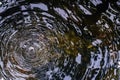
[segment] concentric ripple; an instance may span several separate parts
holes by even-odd
[[[32,11],[34,12],[28,11],[23,11],[22,14],[18,12],[15,12],[14,14],[4,21],[4,23],[7,21],[9,21],[5,23],[7,24],[3,24],[1,28],[1,62],[4,62],[2,63],[1,64],[2,74],[4,74],[6,79],[10,79],[9,78],[13,80],[21,79],[25,79],[33,77],[33,78],[31,79],[35,79],[34,76],[35,78],[36,69],[46,65],[51,64],[49,67],[52,66],[56,66],[58,65],[58,61],[64,54],[64,56],[70,54],[68,55],[73,55],[75,56],[78,52],[77,48],[82,47],[82,43],[81,42],[80,37],[77,36],[76,32],[68,27],[64,22],[59,19],[55,19],[55,17],[48,13],[43,11],[44,12],[38,12]],[[26,8],[26,6],[21,6],[21,9]],[[11,22],[9,23],[10,20],[8,19],[12,18]],[[42,6],[44,5],[45,6],[43,3]],[[31,6],[32,8],[32,3]],[[45,73],[48,71],[44,72]]]
[[[47,35],[48,32],[42,32],[38,30],[32,29],[30,30],[26,30],[18,31],[18,32],[16,31],[14,36],[13,34],[10,41],[9,39],[8,46],[9,44],[8,48],[9,48],[8,52],[14,56],[19,65],[25,65],[27,68],[27,66],[29,67],[33,67],[37,65],[37,66],[42,65],[48,62],[47,58],[48,59],[52,59],[54,57],[50,56],[53,54],[54,56],[55,52],[54,50],[53,52],[52,45],[52,41],[50,40],[50,36],[53,37],[50,35],[51,33]]]
[[[55,59],[59,58],[62,54],[60,53],[59,52],[56,45],[59,43],[58,39],[54,31],[53,32],[48,28],[44,26],[40,25],[28,26],[26,26],[30,28],[22,29],[16,29],[13,27],[12,29],[12,26],[8,25],[8,28],[11,28],[6,30],[1,34],[1,52],[3,53],[1,53],[3,64],[3,68],[8,69],[5,72],[7,71],[7,77],[9,74],[9,77],[13,77],[14,80],[14,76],[18,76],[18,74],[15,74],[17,71],[23,74],[32,74],[31,69],[35,67],[40,67],[38,66],[44,65]],[[22,27],[22,25],[18,26],[21,27]]]
[[[119,13],[120,13],[119,9],[119,5],[120,1],[115,0],[115,2],[107,0],[103,1],[104,0],[91,0],[85,1],[79,0],[71,1],[66,1],[62,0],[56,1],[51,0],[49,1],[39,0],[41,1],[23,0],[13,0],[9,1],[5,0],[0,3],[0,75],[6,80],[103,80],[108,79],[106,80],[111,80],[115,79],[116,80],[120,77],[117,73],[120,69],[119,70],[120,50],[120,26],[119,24],[120,20]]]

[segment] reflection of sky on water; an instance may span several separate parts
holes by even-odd
[[[90,0],[95,6],[101,3],[103,2],[100,0]]]
[[[87,69],[85,73],[84,77],[83,75],[83,80],[85,75],[86,76],[87,75],[93,74],[89,72],[96,69],[99,69],[97,70],[96,70],[96,74],[94,76],[92,80],[95,80],[95,78],[98,74],[100,71],[100,69],[106,69],[110,67],[114,67],[119,68],[120,68],[120,52],[119,50],[115,50],[111,49],[108,48],[112,46],[104,46],[104,52],[103,49],[100,47],[98,47],[96,46],[100,46],[104,41],[101,39],[95,38],[97,39],[95,39],[90,42],[93,44],[89,45],[92,47],[97,47],[98,51],[97,49],[96,53],[95,51],[90,51],[90,64],[87,65]],[[58,7],[56,8],[57,7],[53,8],[56,13],[57,13],[66,20],[67,20],[68,16],[69,17],[65,10]],[[32,9],[36,7],[42,9],[40,10],[48,11],[48,6],[42,3],[38,3],[40,4],[30,4],[31,8]],[[50,70],[46,72],[46,74],[49,78],[50,79],[52,78],[52,74],[57,73],[57,72],[61,73],[60,68],[58,67],[56,67],[52,70]],[[82,63],[82,61],[83,57],[81,53],[78,53],[75,57],[75,59],[74,59],[76,63],[76,65],[81,65]],[[81,5],[79,5],[79,7],[83,13],[87,14],[88,15],[92,15],[92,12],[91,11],[86,9],[87,8]],[[105,12],[109,14],[108,18],[112,21],[114,22],[115,17],[117,17],[116,14],[114,14],[108,10]],[[0,13],[5,11],[6,9],[10,8],[9,6],[7,7],[2,6],[2,2],[0,2]],[[69,75],[63,72],[64,76],[66,76],[62,79],[65,80],[72,80],[72,79],[71,75]],[[101,3],[101,0],[90,0],[95,6]],[[24,18],[25,23],[31,23],[32,21],[31,22],[31,17],[29,16]],[[12,0],[12,2],[8,2],[10,3],[5,5],[10,5],[14,4],[17,5],[17,3],[14,3],[16,2]],[[65,65],[63,66],[67,66],[69,62],[65,59],[63,64]],[[109,29],[110,27],[107,23],[103,26],[107,28],[105,29]],[[77,20],[75,15],[73,15],[68,9],[67,11],[71,13],[71,17],[72,15],[74,19]],[[47,13],[41,13],[44,15],[50,16],[51,17],[55,17]],[[26,10],[26,7],[25,6],[21,6],[21,10]],[[120,18],[116,19],[116,24],[119,24],[120,20],[118,19]],[[114,73],[116,75],[117,75],[117,71],[115,68]],[[24,12],[23,15],[26,15],[30,13]],[[100,24],[103,23],[99,21],[96,23]],[[47,26],[52,27],[52,25],[48,24],[47,25]],[[1,67],[3,63],[2,63],[0,59],[0,61]],[[101,62],[104,62],[102,66],[101,67]],[[118,2],[117,2],[118,6],[120,3]],[[117,63],[117,67],[115,65],[115,63]],[[109,7],[111,9],[112,9],[110,5]],[[3,18],[1,17],[0,17],[1,20]],[[1,24],[2,22],[2,21],[0,22]],[[46,19],[45,17],[44,20]],[[5,20],[4,18],[3,21]],[[117,54],[117,59],[116,57]],[[15,74],[18,75],[20,74]],[[107,15],[106,13],[105,15]],[[10,17],[9,15],[8,17]],[[8,65],[10,65],[9,63]],[[3,80],[2,78],[1,80]]]
[[[48,11],[48,7],[44,4],[42,3],[38,3],[40,4],[30,4],[31,8],[32,9],[36,7],[37,7],[43,10]]]

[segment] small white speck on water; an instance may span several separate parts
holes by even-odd
[[[71,76],[64,76],[66,77],[62,80],[71,80]]]
[[[76,56],[76,59],[75,59],[78,64],[81,64],[81,56],[78,52],[78,56]]]
[[[2,2],[0,2],[0,5],[2,5]]]

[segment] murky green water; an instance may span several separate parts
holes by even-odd
[[[120,78],[120,49],[120,0],[64,0],[60,0],[56,1],[52,0],[47,1],[45,0],[4,0],[0,2],[0,75],[1,79],[8,80],[119,80]]]

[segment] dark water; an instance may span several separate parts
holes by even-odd
[[[44,0],[0,0],[0,74],[1,80],[120,80],[120,51],[120,0],[55,0],[48,0],[50,1]]]

